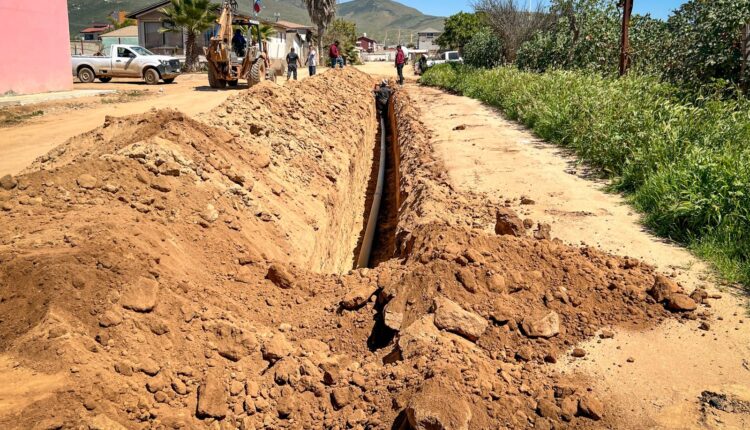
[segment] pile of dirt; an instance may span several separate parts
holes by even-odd
[[[608,426],[606,406],[583,381],[560,377],[548,366],[579,341],[598,334],[606,339],[610,327],[645,328],[671,315],[666,308],[688,312],[698,304],[644,262],[568,246],[550,238],[549,227],[522,220],[487,196],[456,193],[431,150],[428,135],[405,94],[398,93],[394,102],[400,170],[395,256],[373,269],[350,270],[363,223],[376,129],[370,77],[352,69],[332,71],[286,87],[265,84],[238,95],[196,121],[176,111],[159,111],[126,118],[109,118],[102,127],[68,142],[40,159],[20,177],[0,179],[0,356],[16,363],[3,371],[31,375],[19,392],[36,383],[33,374],[60,376],[56,385],[0,419],[2,428],[217,428],[221,429],[298,428],[594,428]]]

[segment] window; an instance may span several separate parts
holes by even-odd
[[[161,22],[145,22],[143,26],[144,32],[144,44],[147,49],[166,47],[176,47],[181,48],[183,45],[183,41],[182,32],[178,31],[172,32],[159,32],[163,28]]]
[[[459,60],[460,57],[458,52],[451,52],[449,53],[448,54],[448,59],[451,60]]]
[[[136,56],[133,52],[126,48],[122,47],[118,47],[117,50],[117,54],[118,58],[133,58]]]
[[[146,56],[150,55],[154,55],[153,53],[139,46],[131,46],[130,49],[131,49],[135,52],[140,55]]]

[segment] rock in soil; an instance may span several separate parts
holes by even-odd
[[[530,316],[523,319],[521,327],[526,336],[534,338],[536,337],[549,338],[557,335],[560,331],[560,321],[559,316],[555,311],[551,311],[539,319],[539,317],[535,318]]]
[[[406,411],[409,423],[414,430],[432,430],[436,429],[451,430],[468,430],[472,416],[472,412],[468,404],[462,398],[451,393],[449,388],[435,380],[429,380],[409,401]]]
[[[686,312],[693,311],[697,309],[697,305],[695,301],[685,294],[676,293],[671,295],[667,298],[667,309],[674,312]]]
[[[196,410],[196,415],[200,418],[214,418],[219,419],[224,418],[227,414],[227,402],[228,398],[226,388],[223,381],[223,375],[218,371],[213,370],[207,373],[203,382],[198,388],[197,392],[198,398]]]
[[[522,220],[512,210],[505,208],[498,208],[496,215],[495,233],[499,235],[504,235],[521,236],[525,234],[525,228]]]
[[[477,341],[487,328],[488,323],[485,319],[478,315],[467,311],[462,308],[456,303],[448,299],[442,297],[438,297],[434,299],[435,314],[435,318],[434,322],[437,327],[444,330],[458,334],[472,341]]]

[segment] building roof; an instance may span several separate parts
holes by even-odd
[[[362,40],[362,39],[377,43],[377,41],[376,40],[363,35],[363,36],[358,37],[357,40]]]
[[[431,28],[428,28],[424,30],[418,32],[418,34],[431,33],[442,33],[442,31]]]
[[[141,15],[150,12],[155,9],[161,8],[170,4],[169,0],[161,1],[152,4],[145,7],[132,12],[126,17],[132,19],[137,19]]]
[[[102,26],[96,27],[89,27],[84,29],[79,32],[82,33],[101,33],[106,31],[110,28],[106,27],[100,27]]]
[[[279,20],[274,22],[269,22],[269,24],[284,27],[288,29],[302,30],[311,29],[314,27],[283,20]]]
[[[138,27],[134,25],[125,27],[102,34],[101,37],[138,37]]]

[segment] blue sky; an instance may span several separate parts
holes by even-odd
[[[432,15],[443,16],[448,16],[460,11],[472,11],[471,0],[395,0],[418,9],[424,13]],[[634,0],[635,7],[635,12],[643,14],[650,13],[654,17],[663,19],[668,17],[671,11],[680,6],[686,0]]]

